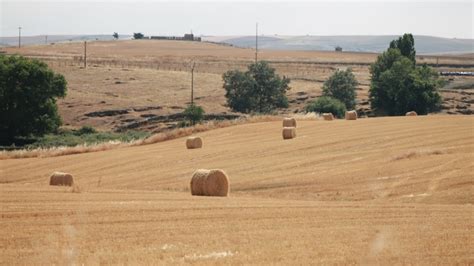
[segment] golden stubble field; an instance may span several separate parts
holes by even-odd
[[[149,264],[172,263],[223,264],[335,264],[472,264],[473,230],[474,118],[467,116],[427,116],[418,117],[367,118],[354,121],[298,121],[297,139],[283,141],[281,137],[281,122],[267,122],[234,126],[201,133],[204,143],[203,149],[186,150],[183,138],[149,145],[60,157],[0,160],[0,199],[1,207],[0,236],[1,264],[24,263]],[[188,188],[191,175],[198,168],[223,168],[231,179],[231,193],[229,198],[192,197]],[[52,171],[64,171],[72,173],[79,188],[49,187],[47,178]]]
[[[223,88],[222,74],[229,69],[245,70],[247,65],[254,60],[254,50],[208,43],[173,41],[135,40],[129,41],[88,42],[88,57],[89,67],[82,69],[80,60],[83,50],[83,43],[66,43],[50,45],[26,46],[22,48],[6,48],[8,54],[18,53],[44,60],[57,72],[63,74],[68,82],[68,94],[65,99],[59,101],[59,111],[66,125],[74,127],[90,125],[102,130],[115,130],[131,122],[141,122],[152,116],[162,116],[181,112],[190,101],[190,90],[191,80],[190,67],[192,61],[196,62],[195,79],[195,101],[210,114],[223,114],[232,112],[226,105],[225,92]],[[323,82],[338,69],[352,68],[359,84],[357,91],[358,109],[363,112],[369,111],[368,94],[370,78],[368,65],[376,60],[377,53],[365,53],[310,51],[291,51],[261,50],[258,57],[262,60],[269,60],[278,73],[291,78],[291,89],[288,93],[290,104],[289,109],[279,111],[285,113],[303,112],[307,103],[321,95]],[[443,112],[456,113],[455,110],[472,109],[469,104],[474,101],[472,92],[466,91],[451,90],[443,93],[446,103]],[[418,62],[449,64],[460,67],[440,67],[439,70],[473,71],[471,67],[466,69],[463,65],[472,64],[472,55],[464,56],[419,56]],[[119,109],[121,114],[102,116],[87,116],[88,113]],[[150,128],[141,128],[153,131],[160,131],[163,127],[153,124]],[[473,78],[455,78],[461,82],[473,83]]]

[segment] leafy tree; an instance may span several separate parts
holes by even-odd
[[[140,33],[133,33],[134,39],[143,39],[144,38],[144,34]]]
[[[322,96],[311,102],[306,106],[306,111],[308,112],[325,113],[331,113],[335,116],[339,118],[341,118],[345,116],[346,108],[345,104],[337,99],[327,96]]]
[[[113,35],[112,35],[115,40],[119,39],[119,34],[116,32],[114,32]]]
[[[416,61],[416,51],[414,45],[415,45],[414,38],[412,34],[407,33],[403,35],[403,36],[396,40],[392,40],[390,44],[389,48],[396,49],[400,51],[402,55],[410,59],[415,65]]]
[[[231,70],[223,74],[224,87],[226,91],[225,97],[226,96],[228,105],[235,111],[244,113],[248,113],[254,110],[257,106],[256,99],[252,96],[256,93],[251,89],[255,87],[255,82],[252,78],[248,72],[243,72],[236,70]]]
[[[323,89],[323,96],[328,96],[337,99],[345,104],[347,109],[354,109],[356,105],[356,87],[358,83],[355,77],[350,68],[343,71],[337,70],[329,79],[324,82]]]
[[[53,132],[60,126],[61,120],[58,114],[56,100],[65,96],[67,83],[65,79],[62,75],[54,73],[46,64],[37,60],[28,59],[21,56],[8,56],[0,55],[0,142],[6,144],[10,144],[14,142],[15,138],[22,137],[41,136],[46,133]]]
[[[187,119],[191,123],[189,124],[194,125],[199,122],[203,120],[204,114],[205,113],[202,107],[200,106],[198,106],[193,103],[194,104],[191,104],[185,109],[184,114]]]
[[[271,68],[266,61],[260,61],[249,66],[247,71],[243,72],[236,70],[232,70],[224,73],[223,78],[224,82],[223,87],[226,91],[226,96],[228,104],[232,110],[245,113],[254,112],[266,113],[278,108],[288,107],[288,102],[285,91],[289,90],[289,79],[285,77],[281,78],[275,73],[275,69]]]
[[[441,83],[437,73],[427,66],[416,66],[414,57],[415,55],[414,44],[411,44],[413,38],[410,34],[406,34],[401,38],[391,42],[389,49],[377,58],[376,62],[370,66],[371,80],[369,95],[372,109],[378,114],[395,115],[402,115],[409,111],[413,110],[420,114],[425,114],[438,109],[441,102],[441,98],[437,90]],[[398,47],[404,49],[403,53]]]

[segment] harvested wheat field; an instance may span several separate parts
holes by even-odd
[[[184,138],[149,145],[58,157],[0,160],[0,198],[1,210],[0,231],[0,264],[99,264],[176,264],[185,263],[208,264],[448,264],[472,264],[474,244],[473,226],[474,118],[466,116],[419,116],[359,119],[355,121],[337,120],[330,123],[322,121],[298,121],[298,137],[290,141],[281,139],[281,120],[228,127],[200,133],[207,143],[203,148],[190,151],[183,145]],[[194,170],[202,168],[223,170],[230,176],[232,189],[229,197],[192,197],[188,187]],[[55,169],[71,173],[80,189],[49,186],[49,176]]]

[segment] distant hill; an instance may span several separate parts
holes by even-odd
[[[344,51],[367,52],[381,52],[387,49],[390,41],[399,37],[394,35],[383,35],[378,36],[259,36],[258,42],[261,49],[290,50],[307,50],[334,51],[336,46],[342,47]],[[418,54],[461,54],[474,53],[474,39],[453,39],[429,36],[423,36],[419,35],[415,37],[415,45]],[[250,48],[255,48],[255,36],[202,36],[203,41],[217,42],[224,43],[239,47]],[[47,39],[48,43],[56,43],[99,40],[100,41],[108,41],[113,39],[112,35],[48,35]],[[38,45],[45,44],[45,35],[38,36],[22,36],[22,45]],[[0,47],[18,46],[18,37],[0,37]],[[132,35],[120,35],[120,39],[131,39]]]
[[[399,37],[394,35],[387,35],[383,36],[259,36],[259,48],[266,49],[289,50],[321,50],[334,51],[336,46],[342,47],[344,51],[369,52],[381,52],[387,49],[390,41]],[[429,36],[415,36],[415,47],[418,54],[449,54],[470,53],[474,52],[474,39],[452,39]],[[221,36],[217,37],[205,37],[204,40],[222,42],[234,45],[240,47],[255,47],[255,36],[245,36],[224,38]]]
[[[47,35],[47,42],[51,43],[72,42],[83,41],[102,40],[101,41],[113,40],[112,34],[108,35]],[[22,45],[40,45],[46,43],[46,35],[40,35],[38,36],[22,36],[21,41]],[[18,37],[0,37],[0,47],[17,46],[18,44]],[[120,39],[131,39],[132,35],[119,35]]]

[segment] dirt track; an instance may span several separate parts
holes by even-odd
[[[50,158],[0,160],[1,215],[0,228],[0,264],[25,263],[180,263],[187,262],[204,263],[299,264],[320,263],[439,264],[474,263],[472,253],[474,240],[473,231],[474,118],[465,116],[430,116],[363,119],[355,121],[298,121],[297,139],[283,141],[281,137],[281,123],[275,122],[242,125],[202,133],[204,148],[186,151],[183,139],[143,146],[100,152]],[[191,173],[197,168],[224,168],[231,177],[231,196],[227,198],[191,197],[188,188]],[[48,175],[55,170],[72,172],[80,188],[80,193],[73,193],[70,188],[48,187]]]

